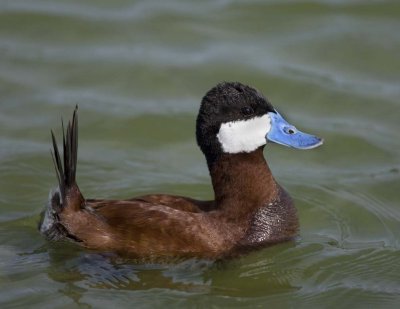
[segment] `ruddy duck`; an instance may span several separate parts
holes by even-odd
[[[78,126],[78,116],[76,108],[63,136],[63,158],[61,158],[55,137],[52,131],[53,157],[59,187],[51,193],[39,229],[50,240],[70,240],[88,248],[115,253],[125,256],[143,259],[184,257],[223,258],[253,249],[289,240],[297,235],[299,225],[294,205],[289,195],[275,180],[263,155],[263,149],[268,141],[299,149],[311,149],[323,144],[323,139],[301,132],[285,121],[264,96],[255,89],[237,82],[223,82],[211,89],[202,100],[196,124],[197,142],[205,156],[211,177],[215,198],[211,201],[203,201],[181,196],[158,194],[141,196],[126,200],[104,200],[84,198],[76,182]]]

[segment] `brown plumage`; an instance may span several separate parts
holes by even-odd
[[[297,234],[298,221],[295,209],[289,196],[275,181],[263,155],[264,144],[251,152],[226,153],[222,150],[216,135],[221,124],[238,118],[243,106],[251,105],[254,113],[262,115],[273,110],[272,106],[262,95],[252,88],[238,83],[222,83],[213,88],[203,99],[197,122],[197,140],[207,159],[216,200],[210,201],[201,201],[185,197],[159,194],[142,196],[126,200],[107,200],[85,199],[75,181],[77,158],[78,121],[76,107],[72,121],[68,125],[63,140],[63,161],[59,153],[55,137],[52,132],[54,153],[53,157],[60,189],[51,195],[39,229],[47,238],[55,240],[68,239],[88,248],[104,251],[110,251],[125,256],[147,260],[182,257],[220,258],[230,256],[256,248],[292,239]]]

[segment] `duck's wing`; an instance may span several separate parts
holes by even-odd
[[[209,221],[203,212],[192,212],[184,211],[167,206],[149,203],[148,201],[134,200],[112,201],[88,200],[87,204],[93,213],[93,217],[88,216],[85,223],[76,230],[77,237],[82,240],[85,246],[105,250],[115,251],[124,255],[136,257],[161,256],[199,256],[204,255],[212,257],[222,248],[223,244],[213,223]],[[93,229],[101,224],[102,228],[97,231]]]
[[[182,196],[162,194],[153,194],[151,195],[146,195],[131,199],[132,200],[138,200],[145,201],[151,204],[158,205],[163,205],[175,209],[190,212],[205,212],[213,210],[215,205],[214,201],[206,201],[198,200]]]
[[[146,195],[137,197],[122,201],[114,200],[90,199],[86,199],[86,205],[90,207],[95,210],[103,207],[109,205],[107,204],[113,203],[121,205],[125,205],[127,207],[135,207],[141,204],[150,206],[153,205],[161,205],[169,207],[178,210],[197,213],[210,211],[215,209],[215,202],[210,200],[211,201],[203,201],[181,196],[161,194],[153,194],[151,195]]]

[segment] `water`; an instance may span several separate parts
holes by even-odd
[[[0,5],[0,303],[2,308],[13,307],[53,308],[74,306],[107,308],[194,307],[274,307],[387,308],[396,307],[400,300],[400,207],[399,203],[400,173],[399,105],[400,91],[400,3],[396,1],[228,1],[101,1],[1,0]],[[60,117],[69,118],[76,103],[80,106],[80,142],[78,181],[86,197],[125,198],[149,192],[177,193],[203,199],[213,197],[204,158],[195,144],[194,123],[201,96],[220,80],[237,80],[257,87],[299,128],[325,137],[324,147],[311,151],[297,151],[269,144],[265,154],[277,179],[294,197],[300,215],[301,231],[298,242],[279,245],[224,263],[191,260],[171,265],[140,265],[66,244],[48,244],[37,232],[36,226],[49,189],[57,183],[50,157],[50,127],[60,134]]]

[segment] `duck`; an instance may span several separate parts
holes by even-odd
[[[202,99],[196,121],[196,141],[205,157],[214,193],[214,200],[199,200],[179,195],[151,194],[120,200],[84,198],[76,181],[78,142],[78,106],[76,106],[71,120],[63,130],[63,152],[61,156],[55,136],[51,130],[53,160],[58,183],[57,187],[51,191],[39,224],[39,230],[49,241],[70,241],[90,250],[115,253],[120,256],[144,260],[185,258],[222,259],[294,239],[298,236],[299,222],[294,202],[286,191],[275,179],[264,156],[264,147],[270,142],[298,149],[313,149],[323,144],[323,139],[300,131],[284,119],[261,92],[250,86],[237,82],[221,82],[208,91]]]

